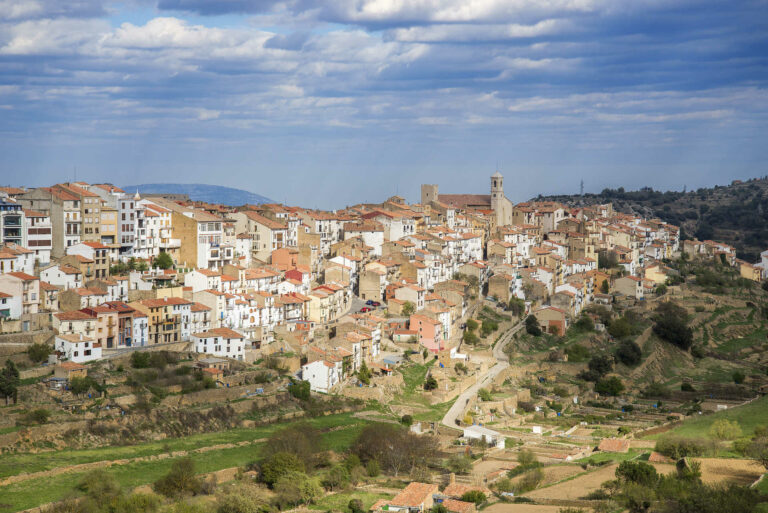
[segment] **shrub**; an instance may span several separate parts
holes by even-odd
[[[684,350],[688,350],[691,346],[693,341],[693,332],[687,325],[687,313],[685,309],[670,301],[660,304],[656,309],[655,323],[653,327],[653,332],[662,339]]]
[[[515,493],[520,494],[530,491],[538,487],[544,479],[544,474],[541,468],[536,468],[526,473],[516,484],[515,489]]]
[[[268,499],[263,490],[254,484],[242,481],[230,484],[227,488],[220,490],[217,494],[217,506],[216,513],[265,513],[271,510]]]
[[[655,468],[650,464],[643,462],[624,461],[616,468],[615,475],[617,479],[627,482],[632,482],[640,485],[652,487],[658,482],[659,476]]]
[[[479,505],[483,503],[487,500],[486,495],[482,491],[476,490],[471,490],[461,495],[461,500],[465,502],[470,502],[476,504],[474,505]]]
[[[45,409],[40,408],[38,409],[32,410],[26,413],[23,418],[25,424],[46,424],[51,415],[51,412]]]
[[[607,330],[610,335],[618,339],[628,337],[632,335],[633,327],[626,318],[622,317],[612,321],[609,325]]]
[[[588,363],[589,370],[595,372],[599,376],[603,376],[610,372],[613,368],[614,361],[612,357],[607,355],[603,355],[599,356],[593,356]]]
[[[154,483],[153,487],[156,492],[171,498],[189,494],[195,495],[201,492],[202,485],[202,481],[195,473],[195,465],[193,460],[187,456],[178,460],[174,461],[168,474]]]
[[[604,395],[617,396],[623,392],[625,388],[621,380],[617,377],[613,376],[608,378],[602,378],[596,382],[594,388],[597,393]]]
[[[336,465],[329,470],[322,482],[323,486],[330,491],[347,485],[350,481],[350,474],[347,468],[342,465]]]
[[[693,386],[689,383],[687,382],[685,382],[681,384],[681,391],[690,392],[695,392],[695,390]]]
[[[316,479],[308,476],[302,472],[291,471],[285,475],[275,484],[274,489],[277,496],[276,500],[281,509],[286,509],[297,506],[301,504],[308,504],[313,502],[318,498],[322,496],[323,491]]]
[[[584,361],[590,357],[590,353],[589,349],[581,345],[577,344],[573,344],[565,349],[565,353],[566,353],[568,357],[568,361],[576,363]]]
[[[478,392],[478,396],[481,400],[482,401],[491,401],[492,399],[492,395],[490,391],[484,388],[480,388]]]
[[[530,314],[525,320],[526,332],[531,335],[537,337],[542,335],[542,331],[538,321],[536,317]]]
[[[310,399],[311,393],[311,386],[309,381],[301,381],[297,380],[292,382],[289,386],[289,391],[292,396],[296,398],[305,401]]]
[[[287,452],[277,452],[265,460],[261,465],[260,480],[270,486],[273,486],[279,479],[291,471],[304,472],[305,468],[304,464],[297,455]]]
[[[692,356],[695,358],[700,359],[705,357],[705,353],[703,348],[699,345],[694,345],[696,346],[692,346],[690,351]]]
[[[745,380],[746,377],[744,373],[740,371],[736,371],[732,373],[732,378],[735,384],[743,384]]]
[[[370,460],[366,465],[366,474],[370,477],[377,477],[380,473],[380,466],[376,460]]]
[[[410,414],[406,414],[401,417],[400,421],[403,425],[407,426],[411,426],[413,423],[413,418]]]
[[[472,468],[472,461],[469,457],[462,455],[453,455],[445,462],[445,467],[451,472],[458,474],[467,474],[471,472]]]
[[[582,314],[576,322],[572,326],[573,329],[577,331],[582,332],[594,331],[595,327],[594,322],[588,315]]]
[[[131,366],[136,369],[141,369],[150,367],[150,353],[148,352],[136,351],[131,354]]]
[[[616,349],[616,358],[625,365],[632,366],[639,364],[642,358],[642,352],[638,344],[631,340],[623,340]]]
[[[692,457],[703,456],[712,450],[713,444],[704,440],[670,436],[659,439],[656,443],[655,448],[657,452],[674,459],[679,459],[685,457]]]
[[[466,323],[466,327],[468,331],[475,331],[478,327],[479,325],[477,321],[473,319],[468,319]]]
[[[648,385],[648,386],[643,393],[643,396],[649,398],[667,398],[671,395],[669,390],[660,383],[655,382]]]
[[[350,513],[364,513],[365,511],[362,501],[359,499],[351,499],[348,504],[347,507]]]
[[[427,391],[436,389],[438,386],[437,380],[433,376],[429,376],[425,381],[424,386],[424,390],[428,390]]]
[[[27,353],[31,361],[38,363],[45,362],[48,358],[48,357],[52,352],[52,347],[47,344],[41,343],[34,343],[28,348]]]
[[[711,426],[709,430],[709,435],[715,439],[720,440],[730,440],[735,439],[741,436],[741,429],[737,421],[730,421],[727,419],[717,419]]]

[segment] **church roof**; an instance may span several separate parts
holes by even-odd
[[[503,178],[503,174],[502,176],[498,170],[490,177],[493,178]]]

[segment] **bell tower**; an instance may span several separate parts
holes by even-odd
[[[500,207],[502,204],[505,197],[503,189],[503,177],[497,170],[491,177],[491,207],[494,211],[498,212]]]

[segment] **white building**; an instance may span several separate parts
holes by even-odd
[[[332,363],[322,359],[302,365],[302,379],[309,382],[312,391],[324,393],[329,393],[334,386],[340,382],[341,374],[341,363]]]
[[[81,334],[72,334],[68,335],[57,335],[55,338],[55,351],[59,354],[59,358],[77,363],[84,363],[102,358],[102,351],[101,344],[96,343],[93,339],[85,337]]]
[[[59,265],[57,264],[49,267],[40,272],[40,278],[47,283],[68,289],[74,289],[82,287],[83,283],[82,278],[82,274],[80,270],[68,265]]]
[[[468,439],[483,440],[491,447],[501,448],[505,448],[505,437],[500,433],[482,426],[480,425],[474,425],[464,428],[463,433],[464,438]]]
[[[50,215],[45,213],[25,209],[24,214],[26,219],[27,247],[29,250],[34,252],[37,261],[39,265],[47,265],[50,261],[52,246],[52,228]]]
[[[191,336],[191,339],[194,344],[196,352],[206,354],[243,360],[245,355],[245,336],[234,330],[227,328],[217,328],[201,333],[196,333]]]

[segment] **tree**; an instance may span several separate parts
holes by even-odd
[[[472,459],[465,455],[455,454],[448,459],[445,464],[446,469],[453,473],[458,474],[469,474],[472,469]]]
[[[173,260],[171,256],[167,253],[162,250],[155,259],[154,262],[154,266],[164,270],[173,268]]]
[[[615,338],[619,339],[631,336],[633,329],[632,325],[625,317],[621,317],[612,321],[608,326],[608,333]]]
[[[274,490],[277,496],[277,501],[282,509],[310,503],[322,496],[323,491],[317,480],[302,472],[294,471],[290,471],[281,477],[275,485]]]
[[[642,352],[640,347],[633,340],[623,340],[616,349],[616,358],[625,365],[632,366],[639,364],[642,358]]]
[[[348,469],[343,465],[334,465],[328,472],[322,482],[323,486],[330,491],[347,485],[350,481],[350,474]]]
[[[95,389],[98,385],[92,377],[87,376],[85,377],[73,377],[70,381],[69,388],[71,392],[75,395],[81,395],[86,393],[93,388]]]
[[[612,357],[608,355],[597,355],[592,357],[588,363],[588,368],[599,376],[601,377],[613,370],[614,362]]]
[[[194,462],[190,457],[185,457],[178,460],[174,461],[168,474],[154,483],[153,487],[156,492],[171,498],[189,494],[195,495],[201,492],[202,486],[202,480],[196,475]]]
[[[732,374],[732,378],[735,384],[743,384],[744,381],[746,377],[744,373],[740,371],[734,371]]]
[[[31,360],[36,363],[41,363],[46,361],[48,357],[52,352],[52,348],[48,344],[42,343],[35,343],[28,348],[27,353],[30,359]]]
[[[685,309],[670,301],[667,301],[660,304],[656,309],[655,323],[652,330],[661,338],[686,351],[690,348],[693,342],[693,332],[687,325],[687,313]]]
[[[665,284],[661,284],[656,287],[655,291],[656,295],[660,296],[666,294],[668,289],[666,285]]]
[[[136,369],[148,368],[150,365],[151,354],[148,352],[144,352],[136,351],[131,354],[131,366]]]
[[[350,513],[363,513],[365,512],[362,501],[359,499],[351,499],[348,504],[347,507]]]
[[[424,390],[428,390],[426,391],[437,389],[438,385],[437,379],[430,375],[425,381],[424,386]]]
[[[405,426],[410,427],[413,423],[413,417],[409,414],[405,414],[401,417],[400,422]]]
[[[659,476],[655,468],[650,464],[642,462],[623,461],[616,469],[615,474],[616,478],[622,481],[635,483],[644,486],[652,487],[658,482]]]
[[[287,452],[278,452],[267,458],[260,466],[260,480],[271,487],[276,484],[278,480],[288,473],[293,471],[300,472],[304,472],[305,468],[304,464],[295,454]]]
[[[415,311],[415,306],[412,302],[408,301],[407,301],[403,304],[402,311],[402,315],[408,317],[410,317]]]
[[[478,327],[479,325],[477,321],[473,319],[468,319],[466,323],[466,327],[468,331],[475,331]]]
[[[746,454],[760,464],[768,471],[768,436],[756,436],[747,447]]]
[[[613,376],[608,378],[602,378],[596,382],[594,388],[597,393],[604,395],[617,396],[623,392],[625,388],[623,382],[617,377]]]
[[[4,368],[0,372],[0,393],[5,399],[7,406],[9,402],[9,399],[13,399],[13,403],[16,405],[18,393],[18,387],[20,383],[20,373],[14,362],[7,358]]]
[[[311,393],[311,386],[309,381],[298,380],[293,382],[289,385],[289,391],[292,396],[298,399],[303,400],[309,400]]]
[[[610,286],[609,281],[610,280],[607,279],[603,280],[600,286],[600,292],[604,294],[608,294],[610,291]]]
[[[372,377],[372,373],[368,367],[365,361],[363,361],[357,373],[358,379],[364,384],[369,386],[371,378]]]
[[[486,501],[487,498],[483,492],[478,490],[470,490],[465,493],[461,496],[461,500],[465,502],[469,502],[473,503],[478,506]]]
[[[573,329],[580,332],[585,332],[594,331],[595,327],[594,321],[588,315],[582,314],[576,322],[572,326]]]
[[[530,315],[525,319],[526,332],[531,335],[537,337],[542,335],[542,331],[537,319],[534,315]]]
[[[462,337],[463,340],[466,344],[473,345],[477,344],[479,341],[479,337],[472,331],[466,330],[468,331],[465,331]]]
[[[373,423],[365,426],[353,444],[352,450],[362,461],[366,462],[369,476],[372,470],[369,466],[371,461],[375,461],[377,465],[397,476],[400,472],[413,470],[414,467],[428,465],[438,453],[439,444],[436,438],[428,435],[417,435],[411,432],[406,428],[398,424],[380,423]]]
[[[737,421],[730,421],[727,419],[718,419],[710,426],[709,435],[713,438],[719,440],[730,440],[735,439],[741,436],[741,429]]]
[[[521,317],[525,311],[525,303],[522,299],[515,297],[511,297],[508,304],[508,309],[517,317]]]
[[[482,401],[491,401],[492,397],[491,393],[488,389],[482,388],[478,390],[478,396],[481,400]]]

